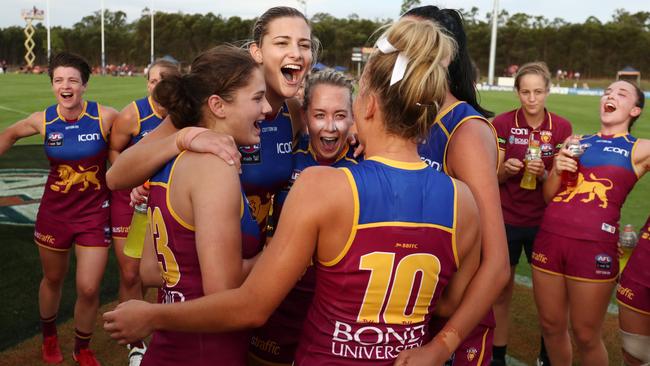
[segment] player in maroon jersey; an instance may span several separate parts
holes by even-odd
[[[167,113],[151,96],[155,87],[164,76],[171,75],[180,75],[179,63],[163,59],[158,59],[147,69],[147,97],[131,102],[119,113],[113,125],[110,136],[109,155],[109,161],[114,161],[124,149],[136,143],[145,135],[158,126]],[[120,302],[130,299],[142,299],[142,284],[139,277],[139,259],[130,257],[123,252],[134,210],[130,203],[130,189],[111,192],[111,230],[115,252],[120,271],[120,281],[118,297]],[[130,366],[135,366],[136,360],[141,359],[147,348],[142,340],[128,346]]]
[[[148,214],[150,225],[148,240],[143,252],[142,266],[143,280],[162,287],[163,303],[181,302],[239,286],[245,276],[242,258],[252,258],[260,251],[258,229],[243,195],[237,170],[214,155],[181,152],[150,179],[151,189]],[[174,125],[178,127],[199,126],[232,136],[239,145],[258,144],[260,131],[258,120],[271,109],[264,97],[265,85],[261,68],[245,50],[231,46],[219,46],[202,53],[193,61],[189,74],[166,76],[154,90],[154,97],[167,110]],[[249,339],[248,332],[234,332],[226,334],[191,334],[176,332],[161,331],[155,333],[143,360],[143,365],[206,365],[210,364],[245,365]]]
[[[579,141],[585,150],[577,164],[566,147],[555,157],[553,168],[544,184],[544,196],[548,203],[534,246],[532,258],[534,293],[547,350],[552,365],[569,365],[573,359],[569,330],[570,323],[582,363],[589,365],[608,365],[607,351],[602,340],[602,326],[618,273],[617,234],[621,206],[637,180],[650,169],[650,140],[634,138],[628,131],[641,113],[644,105],[644,95],[637,85],[626,81],[617,81],[608,86],[600,100],[600,131],[592,135],[580,136]],[[563,171],[578,172],[577,184],[573,187],[567,187],[560,178]]]
[[[428,320],[433,311],[451,314],[478,265],[478,212],[470,191],[465,185],[429,168],[418,158],[417,139],[428,134],[446,90],[446,65],[452,54],[453,46],[447,35],[431,22],[404,19],[391,26],[379,43],[381,51],[374,52],[362,76],[359,95],[353,104],[360,138],[365,143],[367,160],[352,168],[340,169],[317,167],[306,169],[293,187],[285,204],[277,232],[242,287],[181,304],[155,305],[132,301],[119,305],[115,311],[105,314],[105,328],[122,342],[148,334],[152,328],[188,331],[222,331],[261,325],[298,280],[313,257],[317,267],[316,298],[310,310],[310,331],[317,332],[318,337],[302,337],[296,364],[393,364],[398,356],[400,364],[409,364],[421,358],[438,365],[449,357],[458,341],[458,334],[451,328],[441,332],[429,344]],[[361,320],[348,323],[357,333],[367,325],[391,345],[381,348],[381,354],[368,354],[364,344],[367,336],[351,335],[347,327],[337,329],[336,320],[351,317]],[[357,355],[340,356],[328,351],[330,344],[322,340],[326,329],[350,341]],[[408,182],[413,189],[404,190],[404,185],[377,184],[376,177],[399,183]],[[375,207],[367,195],[377,191],[394,193],[379,196]],[[374,251],[371,236],[381,242],[381,250],[359,257],[363,252]],[[420,219],[440,215],[443,220],[440,225]],[[367,173],[369,184],[351,184]],[[385,220],[357,227],[357,223],[371,221],[373,217]],[[397,281],[392,297],[386,282]],[[394,258],[399,259],[394,278],[387,276],[396,264]],[[369,277],[374,268],[380,269],[374,281]],[[340,280],[348,270],[351,281]],[[321,320],[327,323],[318,334]],[[381,313],[384,303],[388,304],[386,312]],[[426,343],[421,349],[408,349]],[[364,298],[368,285],[372,288]],[[319,352],[310,353],[311,346]],[[351,291],[341,291],[341,285]]]
[[[492,366],[504,365],[508,338],[508,329],[509,307],[514,285],[515,270],[523,250],[529,263],[531,262],[532,248],[546,205],[542,192],[543,181],[552,167],[553,159],[567,137],[571,135],[572,129],[569,121],[547,110],[545,103],[550,90],[551,75],[545,63],[541,62],[531,62],[520,67],[515,77],[515,90],[522,106],[514,110],[499,115],[492,121],[498,135],[499,147],[499,169],[498,173],[501,203],[503,210],[511,269],[510,281],[495,304],[494,309],[497,326],[495,330],[493,360]],[[531,134],[540,144],[541,158],[525,163],[525,158]],[[537,177],[537,184],[534,190],[525,189],[520,186],[524,170],[528,170]],[[545,351],[541,348],[540,360],[547,363]]]
[[[638,243],[631,256],[621,276],[617,289],[617,300],[619,304],[619,320],[623,354],[626,365],[638,366],[650,362],[650,268],[648,264],[650,260],[650,216],[641,230]]]
[[[75,344],[73,358],[81,365],[99,365],[93,353],[88,347],[95,323],[99,301],[100,285],[108,257],[108,248],[110,244],[109,211],[109,192],[105,183],[106,158],[108,149],[107,136],[117,112],[113,109],[83,99],[90,73],[90,67],[84,59],[74,54],[60,53],[51,58],[49,68],[49,74],[57,104],[49,107],[43,112],[37,112],[7,128],[0,136],[0,154],[6,152],[18,139],[38,134],[44,136],[45,149],[51,168],[37,217],[34,238],[38,248],[44,275],[39,286],[39,308],[43,334],[42,356],[45,363],[61,363],[63,359],[58,343],[56,323],[64,280],[69,266],[69,252],[73,247],[77,260],[75,281],[77,289],[74,320],[75,330]]]

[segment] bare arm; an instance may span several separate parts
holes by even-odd
[[[148,134],[137,144],[121,153],[107,173],[107,185],[111,190],[132,188],[140,185],[149,178],[168,161],[180,153],[176,140],[178,131],[167,116],[159,126]],[[208,131],[197,136],[187,143],[186,147],[190,151],[211,153],[218,156],[227,163],[239,167],[241,156],[231,136],[215,133],[217,132]]]
[[[321,223],[327,222],[322,218],[332,214],[329,210],[335,194],[340,193],[332,189],[331,175],[342,173],[330,168],[320,169],[309,168],[303,172],[294,185],[286,201],[274,239],[264,251],[251,273],[240,288],[216,293],[194,300],[175,304],[155,305],[134,301],[123,303],[115,310],[104,315],[105,329],[110,332],[112,337],[123,343],[138,339],[156,329],[162,329],[182,331],[220,332],[262,325],[302,275],[305,269],[310,263],[315,249]],[[327,185],[332,193],[320,189]],[[303,202],[312,202],[306,207]]]
[[[2,155],[14,145],[16,141],[22,138],[38,134],[44,135],[44,112],[35,112],[28,117],[13,124],[0,133],[0,155]]]
[[[177,167],[179,175],[183,173],[181,184],[185,183],[191,187],[189,194],[195,227],[197,254],[199,259],[204,295],[239,287],[243,281],[244,277],[242,273],[242,244],[240,219],[241,199],[241,189],[237,170],[233,167],[227,165],[219,158],[210,154],[193,154],[187,153],[183,157],[186,164]],[[202,179],[195,179],[198,175]]]
[[[113,163],[119,154],[128,147],[128,145],[132,137],[136,134],[138,126],[137,116],[134,103],[130,103],[120,112],[113,123],[110,136],[109,153],[109,161]]]
[[[632,157],[635,171],[640,179],[641,177],[650,170],[650,140],[646,139],[638,139],[637,146]]]
[[[490,309],[510,275],[509,261],[496,172],[498,155],[495,137],[488,125],[484,123],[464,123],[458,130],[451,141],[447,155],[447,163],[451,175],[467,184],[475,199],[480,213],[481,243],[481,263],[465,294],[462,302],[447,324],[457,330],[459,341],[465,338],[476,326]],[[459,345],[455,343],[453,350]]]
[[[113,162],[111,168],[107,171],[106,178],[108,187],[112,190],[132,188],[142,184],[148,179],[168,161],[180,153],[176,145],[175,141],[177,129],[173,125],[167,117],[159,126],[144,137],[139,143],[124,151]]]

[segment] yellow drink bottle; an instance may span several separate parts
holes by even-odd
[[[535,138],[534,133],[531,132],[529,136],[529,143],[527,151],[525,157],[525,161],[526,167],[530,161],[535,160],[541,159],[541,151],[540,144],[539,140]],[[529,190],[535,190],[537,186],[537,176],[530,172],[525,168],[523,175],[520,185],[521,188]]]
[[[146,230],[146,227],[148,223],[147,216],[147,203],[145,202],[135,206],[134,212],[124,248],[124,254],[130,257],[138,259],[142,257],[142,253]]]

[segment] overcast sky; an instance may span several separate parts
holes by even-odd
[[[278,1],[272,0],[245,0],[241,1],[207,0],[104,0],[105,7],[112,11],[120,10],[126,13],[130,22],[138,18],[143,8],[153,6],[158,10],[168,12],[199,13],[211,12],[228,17],[236,15],[245,18],[255,17],[271,6],[288,5],[304,10],[303,1],[291,0]],[[603,21],[609,21],[616,8],[623,8],[631,12],[650,11],[650,0],[500,0],[500,7],[511,14],[521,12],[533,15],[542,15],[551,20],[558,17],[570,22],[580,23],[592,15]],[[326,12],[338,17],[345,17],[354,13],[363,18],[398,18],[402,0],[306,0],[306,12],[310,16],[317,12]],[[89,15],[101,8],[101,0],[50,0],[51,16],[50,21],[52,26],[58,25],[70,27],[84,16]],[[15,25],[25,25],[20,16],[21,9],[36,7],[40,9],[46,9],[46,0],[0,0],[0,28]],[[494,0],[440,0],[438,1],[422,1],[422,4],[432,4],[445,7],[470,9],[473,5],[480,9],[481,19],[491,8]]]

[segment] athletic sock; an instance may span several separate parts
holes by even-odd
[[[540,346],[539,359],[542,361],[544,366],[550,366],[550,360],[549,360],[543,337],[540,337]]]
[[[82,332],[77,329],[75,329],[75,339],[74,352],[75,354],[79,354],[80,350],[89,348],[89,344],[91,339],[92,333],[86,333]]]
[[[40,318],[41,325],[43,338],[45,338],[57,335],[57,331],[56,324],[57,315],[56,314],[48,318]]]
[[[506,352],[507,346],[507,344],[502,346],[498,346],[494,345],[493,348],[493,354],[492,356],[493,360],[501,360],[505,361]]]

